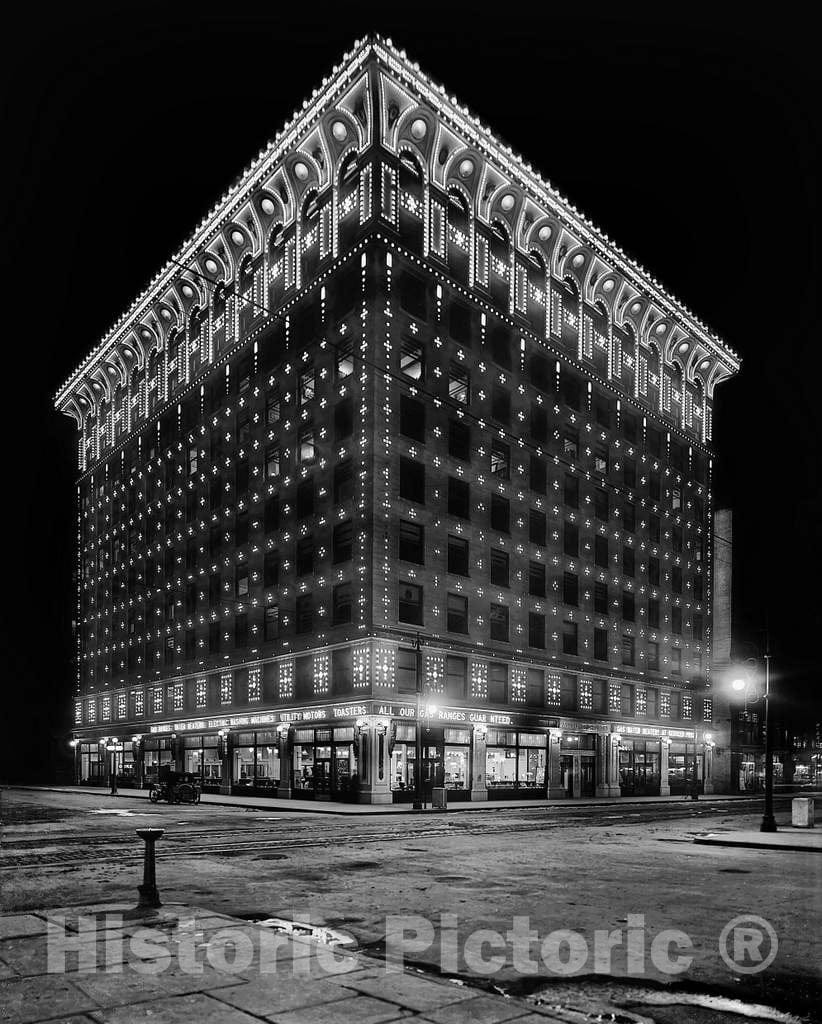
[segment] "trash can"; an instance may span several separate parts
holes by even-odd
[[[798,797],[792,799],[792,827],[807,828],[814,827],[814,799],[807,797]]]
[[[432,808],[436,810],[447,810],[447,790],[443,787],[432,787]]]

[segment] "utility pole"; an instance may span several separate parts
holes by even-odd
[[[770,663],[769,636],[766,631],[764,659],[765,663],[764,727],[765,763],[765,802],[763,818],[760,828],[760,832],[777,832],[777,827],[773,812],[773,767],[771,743],[770,714]]]

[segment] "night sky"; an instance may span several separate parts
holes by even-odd
[[[99,14],[69,6],[35,9],[6,29],[3,81],[5,319],[8,473],[3,688],[12,701],[5,731],[9,770],[33,779],[47,776],[71,726],[75,439],[73,422],[52,410],[54,392],[227,188],[359,37],[373,30],[389,37],[554,184],[556,188],[728,342],[743,357],[743,374],[718,389],[713,437],[719,453],[715,484],[718,505],[732,505],[735,516],[735,631],[757,645],[768,620],[777,687],[804,727],[822,718],[819,681],[820,401],[815,356],[819,345],[817,187],[819,173],[818,60],[814,31],[783,4],[767,18],[747,8],[744,22],[727,17],[717,3],[702,15],[689,5],[679,12],[618,6],[539,4],[543,24],[502,5],[480,18],[447,5],[386,5],[370,19],[357,4],[335,5],[327,18],[317,5],[125,3]]]

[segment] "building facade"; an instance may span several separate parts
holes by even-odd
[[[706,792],[713,788],[715,738],[711,669],[712,533],[712,411],[715,386],[739,370],[734,353],[388,42],[373,37],[357,45],[62,387],[55,406],[74,418],[78,432],[77,672],[73,690],[77,780],[104,782],[113,767],[122,783],[145,784],[163,763],[200,774],[207,790],[371,802],[410,801],[414,787],[416,729],[422,730],[422,779],[460,800],[682,792],[695,773]]]

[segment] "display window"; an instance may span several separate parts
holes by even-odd
[[[337,727],[333,729],[298,729],[294,731],[292,751],[292,787],[296,796],[330,799],[347,799],[355,797],[359,781],[358,754],[353,727]]]
[[[531,790],[544,789],[546,782],[547,754],[547,736],[542,734],[518,732],[514,730],[489,729],[486,738],[486,783],[489,790],[500,789],[512,789]]]

